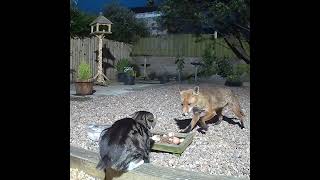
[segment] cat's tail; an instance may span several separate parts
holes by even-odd
[[[111,165],[111,160],[108,156],[104,156],[99,162],[96,168],[96,169],[101,170],[109,168]]]

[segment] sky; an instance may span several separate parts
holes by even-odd
[[[101,11],[102,11],[105,5],[113,1],[114,0],[78,0],[78,7],[82,10],[88,12],[97,14]],[[147,0],[117,0],[120,4],[130,8],[133,7],[138,7],[145,6]]]

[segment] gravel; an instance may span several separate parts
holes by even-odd
[[[250,94],[249,87],[227,87],[234,91],[240,100],[241,107],[246,116],[245,119],[245,129],[241,129],[238,125],[224,121],[217,125],[209,124],[209,130],[204,134],[197,131],[198,127],[194,128],[195,136],[193,142],[180,157],[167,153],[160,153],[152,152],[150,156],[151,163],[158,166],[170,167],[193,171],[203,172],[208,174],[234,176],[239,177],[246,177],[250,178]],[[178,85],[164,85],[166,86],[153,87],[116,96],[91,96],[90,98],[82,99],[73,98],[70,102],[70,125],[71,129],[70,140],[71,145],[98,152],[98,144],[87,137],[87,125],[92,123],[101,125],[106,124],[111,124],[117,120],[125,117],[139,110],[144,110],[152,112],[158,120],[155,129],[160,131],[175,132],[179,130],[174,118],[181,118],[181,105]],[[225,108],[223,114],[230,118],[235,116],[229,108]],[[192,85],[180,85],[180,89],[192,88]],[[240,122],[235,119],[234,122]]]
[[[95,180],[97,179],[87,174],[83,171],[77,170],[79,169],[71,168],[70,169],[70,180]]]

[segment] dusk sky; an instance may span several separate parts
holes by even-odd
[[[96,13],[96,14],[103,10],[104,6],[108,3],[112,2],[114,0],[78,0],[78,6],[81,10],[92,13]],[[117,0],[120,4],[125,6],[128,7],[138,7],[145,6],[146,2],[146,0]]]

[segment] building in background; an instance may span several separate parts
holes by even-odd
[[[145,23],[146,21],[147,28],[148,28],[151,35],[154,36],[163,35],[167,34],[167,30],[165,28],[161,27],[159,23],[157,21],[157,17],[158,19],[161,15],[161,13],[159,12],[157,7],[136,7],[130,9],[136,14],[135,17],[144,21]]]

